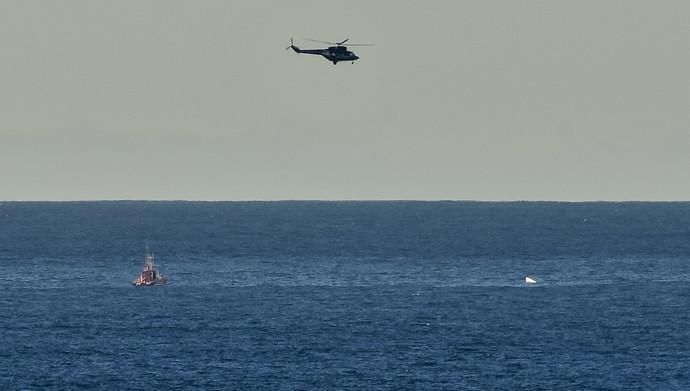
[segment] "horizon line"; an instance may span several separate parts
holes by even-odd
[[[244,202],[262,202],[266,203],[275,202],[359,202],[443,202],[486,203],[527,203],[531,202],[554,203],[679,203],[690,202],[690,199],[686,200],[675,200],[667,199],[647,200],[625,199],[616,200],[598,199],[574,200],[538,199],[67,199],[61,200],[57,199],[16,199],[14,200],[0,200],[0,206],[3,203],[19,203],[24,202],[28,203],[32,202],[37,203],[41,202],[52,203],[103,202],[189,202],[224,203],[235,202],[239,203]]]

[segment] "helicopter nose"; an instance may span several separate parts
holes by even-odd
[[[356,55],[354,55],[353,58],[354,60],[358,60],[360,58]]]

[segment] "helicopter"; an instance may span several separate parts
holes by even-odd
[[[351,51],[347,51],[347,46],[343,46],[349,39],[349,38],[339,42],[330,42],[307,39],[309,41],[332,45],[324,49],[301,49],[294,45],[294,41],[291,37],[291,45],[286,48],[286,50],[292,48],[296,53],[320,55],[330,61],[336,66],[338,62],[345,61],[351,61],[354,65],[354,61],[358,60],[360,57],[356,55]],[[349,44],[349,46],[375,46],[371,44]]]

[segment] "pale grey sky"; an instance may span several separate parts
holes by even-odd
[[[182,199],[199,200],[356,199],[595,200],[690,200],[690,2],[684,1],[293,1],[62,0],[0,0],[0,200]],[[291,36],[301,48],[318,47],[303,38],[375,43],[375,47],[354,48],[361,60],[334,66],[322,58],[285,51]]]

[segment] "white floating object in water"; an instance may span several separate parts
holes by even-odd
[[[528,284],[536,284],[537,281],[531,277],[530,276],[526,276],[528,277],[525,277],[525,283]]]

